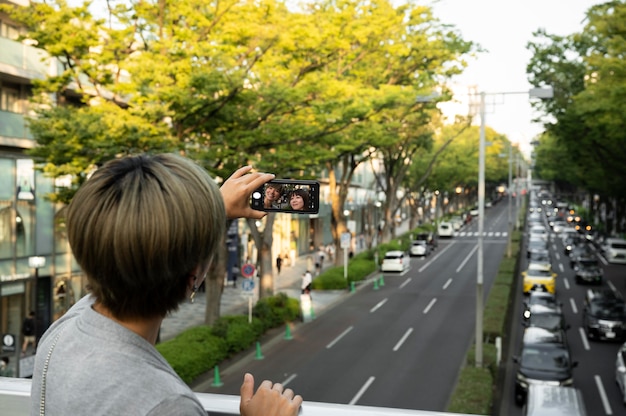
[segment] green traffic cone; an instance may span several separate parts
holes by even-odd
[[[219,369],[217,365],[214,368],[214,379],[212,384],[210,385],[213,387],[219,387],[223,386],[223,384],[220,379]]]
[[[311,303],[310,312],[311,319],[315,319],[315,314],[314,309],[312,304]]]
[[[293,339],[292,335],[291,334],[291,330],[289,325],[287,322],[286,326],[286,330],[285,334],[284,339],[289,340]]]
[[[356,282],[352,281],[350,283],[350,292],[353,293],[355,292],[355,283]]]
[[[264,356],[262,354],[261,349],[260,342],[257,341],[256,344],[256,353],[255,358],[256,360],[260,360],[264,359]]]
[[[380,283],[379,284],[380,286],[384,286],[385,285],[384,280],[384,276],[385,275],[381,274],[379,279]]]
[[[379,288],[378,281],[378,279],[374,279],[374,285],[373,289],[376,290],[380,289]]]

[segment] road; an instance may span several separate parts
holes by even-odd
[[[385,273],[383,285],[366,284],[324,315],[294,331],[292,340],[280,340],[262,348],[263,359],[250,358],[223,369],[220,377],[225,386],[208,388],[206,392],[237,395],[244,371],[252,372],[258,380],[266,378],[282,382],[310,401],[440,411],[444,412],[471,343],[475,329],[476,257],[477,240],[475,220],[454,238],[439,240],[439,247],[428,258],[411,258],[411,268],[403,273]],[[485,218],[484,263],[485,300],[506,249],[508,219],[506,203],[502,202],[487,210]]]
[[[556,234],[550,233],[550,248],[553,260],[552,267],[558,274],[556,284],[557,297],[562,304],[566,320],[570,327],[567,332],[567,336],[573,360],[578,362],[578,366],[574,370],[574,386],[581,390],[589,415],[597,416],[626,414],[620,393],[615,382],[615,363],[617,351],[623,342],[613,342],[588,340],[582,327],[582,317],[583,303],[586,290],[596,286],[578,285],[574,279],[574,272],[570,267],[569,257],[564,254],[564,248],[561,240]],[[515,405],[513,400],[516,365],[510,359],[505,363],[507,370],[504,399],[500,413],[515,416],[522,414],[522,409]],[[626,265],[609,264],[597,253],[603,264],[605,276],[604,286],[608,286],[624,294]],[[519,352],[522,332],[521,318],[511,332],[511,339],[509,357]],[[521,279],[518,294],[516,317],[522,317]],[[524,270],[526,263],[524,256],[520,270]]]

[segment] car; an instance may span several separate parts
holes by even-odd
[[[427,241],[428,244],[431,250],[431,251],[437,248],[438,244],[437,237],[436,239],[436,234],[433,232],[421,232],[416,235],[416,240],[423,240]]]
[[[530,263],[526,271],[522,272],[523,284],[523,291],[525,295],[533,291],[545,291],[554,294],[556,289],[555,283],[557,274],[551,270],[548,270],[533,263]]]
[[[581,391],[573,387],[558,386],[539,384],[531,384],[528,389],[527,400],[523,410],[523,416],[586,416],[587,413]]]
[[[596,284],[598,285],[602,284],[604,273],[599,261],[595,256],[590,256],[586,257],[579,257],[574,263],[573,268],[575,272],[575,280],[577,284],[586,283]]]
[[[552,258],[548,249],[544,250],[536,250],[531,252],[528,258],[529,263],[530,262],[551,264]]]
[[[533,327],[542,328],[550,331],[565,330],[569,329],[570,326],[566,323],[564,316],[560,308],[556,309],[545,305],[536,304],[530,306],[527,310],[528,318],[522,322],[525,327]]]
[[[455,216],[450,219],[450,223],[452,224],[454,231],[459,231],[462,227],[464,225],[464,221],[462,217],[460,216]]]
[[[583,326],[588,338],[602,340],[623,340],[626,336],[626,305],[621,294],[609,288],[600,288],[598,289],[589,289],[586,294],[582,314],[582,320]]]
[[[475,208],[470,209],[469,214],[470,216],[475,217],[479,215],[479,209],[477,207],[473,207]]]
[[[524,320],[528,320],[532,312],[532,307],[539,305],[559,313],[561,313],[561,303],[557,301],[555,295],[547,292],[542,292],[534,291],[530,292],[528,296],[524,302],[524,309],[523,316]]]
[[[626,405],[626,342],[620,348],[617,353],[615,368],[615,372],[616,382],[620,391],[624,405]]]
[[[419,256],[424,257],[430,255],[430,246],[426,240],[413,240],[409,249],[409,256]]]
[[[548,236],[549,234],[545,226],[541,225],[534,225],[530,227],[529,232],[530,239],[539,239],[548,240]]]
[[[532,253],[535,252],[542,251],[540,252],[545,252],[549,250],[547,241],[542,239],[530,239],[527,244],[527,258],[530,258]]]
[[[602,251],[608,263],[626,263],[626,240],[619,238],[607,238],[602,245]]]
[[[569,254],[570,263],[570,267],[573,269],[576,262],[582,258],[593,258],[595,252],[590,244],[586,243],[581,243],[583,244],[574,245],[570,251]]]
[[[454,234],[454,230],[452,224],[449,222],[444,222],[446,221],[439,223],[438,228],[438,233],[439,237],[452,237]]]
[[[513,361],[518,365],[515,384],[515,402],[519,405],[524,404],[530,385],[538,384],[542,385],[573,386],[573,369],[578,365],[577,361],[572,361],[565,335],[563,331],[549,331],[544,328],[531,328],[524,329],[522,346],[519,355],[513,357]]]
[[[381,265],[381,271],[386,272],[402,272],[410,268],[410,259],[404,251],[396,250],[393,250],[386,252]]]
[[[564,250],[564,254],[568,256],[569,256],[570,252],[577,246],[585,243],[585,242],[581,236],[577,234],[572,234],[574,235],[567,235],[563,240]]]
[[[529,225],[533,226],[536,225],[542,225],[543,223],[543,219],[541,213],[537,212],[532,212],[528,217],[528,221]]]
[[[554,217],[549,223],[549,224],[552,228],[553,232],[557,234],[560,234],[564,228],[565,227],[567,226],[567,222],[565,218],[558,216]]]

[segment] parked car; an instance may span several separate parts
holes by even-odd
[[[453,236],[454,234],[454,230],[452,225],[450,222],[446,222],[444,221],[445,222],[440,222],[438,226],[438,233],[439,237],[446,237],[448,238]]]
[[[615,368],[615,374],[616,382],[620,391],[624,405],[626,405],[626,342],[620,348],[617,353]]]
[[[586,283],[590,283],[600,285],[603,280],[604,272],[598,260],[595,256],[586,256],[584,257],[578,257],[573,266],[575,273],[575,280],[577,284]]]
[[[606,259],[610,263],[626,263],[626,240],[622,239],[614,238],[607,238],[602,245],[602,252]]]
[[[531,308],[538,305],[560,313],[561,313],[561,303],[557,301],[556,297],[552,294],[547,292],[541,292],[536,291],[530,292],[524,303],[524,309],[523,316],[524,320],[528,320],[532,312]]]
[[[623,340],[626,336],[626,305],[621,294],[608,288],[588,290],[585,297],[582,315],[582,322],[588,338],[604,340]]]
[[[551,270],[548,270],[534,263],[530,263],[526,271],[522,272],[524,294],[528,294],[532,291],[546,291],[553,294],[555,293],[555,282],[557,274]]]
[[[563,331],[551,331],[541,328],[525,328],[520,355],[513,357],[513,361],[518,364],[515,386],[515,402],[519,405],[524,404],[530,385],[539,384],[544,385],[573,386],[573,369],[579,364],[571,359],[569,348]]]
[[[530,239],[527,244],[527,258],[530,258],[532,253],[537,252],[548,252],[549,250],[547,241],[542,239]]]
[[[576,388],[572,387],[558,386],[539,384],[531,384],[528,389],[527,400],[526,404],[523,409],[523,416],[587,416],[587,411],[583,400],[582,393]]]
[[[424,257],[430,255],[430,247],[426,240],[413,240],[409,249],[409,256],[417,256]]]
[[[402,272],[410,267],[410,258],[405,252],[397,250],[392,250],[385,253],[381,267],[381,271],[386,272]]]

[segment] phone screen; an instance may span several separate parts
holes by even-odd
[[[289,213],[312,214],[318,213],[319,209],[319,183],[315,181],[281,179],[277,180],[276,179],[267,183],[252,193],[251,198],[251,206],[253,209],[271,212],[284,212]]]

